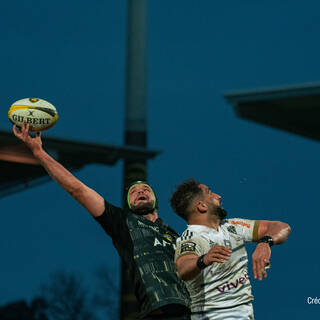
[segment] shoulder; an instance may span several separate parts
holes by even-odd
[[[194,235],[194,232],[189,229],[187,229],[181,234],[182,235],[178,238],[182,241],[191,239]]]
[[[255,239],[256,239],[259,225],[259,221],[257,220],[253,220],[241,218],[233,218],[229,219],[226,219],[224,225],[229,232],[237,234],[243,236],[246,242],[247,241],[251,241]]]
[[[183,240],[187,240],[192,239],[192,238],[201,236],[201,226],[191,225],[181,234],[180,239]]]
[[[112,204],[106,200],[105,201],[105,211],[114,211],[123,212],[124,214],[125,210],[124,209],[119,207]]]
[[[188,227],[181,235],[177,240],[177,243],[181,243],[192,242],[197,243],[203,245],[205,245],[210,242],[208,234],[201,228],[196,227],[198,226],[191,225],[193,226],[188,226]]]
[[[113,234],[115,229],[116,230],[120,229],[126,220],[127,212],[121,208],[113,205],[107,201],[105,201],[105,209],[103,213],[99,216],[94,218],[109,234]]]
[[[185,255],[194,254],[200,256],[204,254],[210,250],[210,243],[209,239],[206,238],[204,234],[200,233],[198,229],[193,226],[191,227],[189,226],[182,234],[177,240],[176,245],[176,251],[175,260],[176,260],[180,257]]]
[[[238,227],[242,227],[247,228],[249,229],[253,227],[256,221],[257,220],[253,220],[241,218],[232,218],[224,220],[224,225],[228,226],[232,225]]]

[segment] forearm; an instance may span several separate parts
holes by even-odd
[[[58,162],[54,159],[46,152],[42,148],[33,152],[35,157],[40,163],[51,177],[62,187],[72,195],[74,195],[83,186],[82,182],[75,177],[65,168]]]
[[[182,280],[186,281],[194,279],[201,271],[197,266],[197,261],[199,257],[195,255],[191,255],[189,256],[184,256],[177,260],[177,270],[179,275]]]
[[[53,179],[68,192],[89,211],[92,216],[97,217],[103,213],[105,209],[104,200],[98,193],[84,184],[74,176],[70,172],[43,150],[40,131],[33,137],[29,136],[29,123],[27,126],[24,121],[20,130],[17,129],[16,125],[13,126],[13,131],[14,135],[26,144],[30,149],[35,157]]]
[[[285,223],[279,221],[275,221],[259,220],[258,233],[258,238],[261,239],[265,236],[269,236],[273,239],[273,244],[281,244],[287,240],[289,234],[291,229],[289,225]],[[257,246],[252,256],[252,261],[254,278],[256,279],[258,277],[261,281],[263,277],[267,277],[266,267],[269,263],[271,254],[269,243],[261,242]]]
[[[202,258],[198,263],[199,256],[195,253],[193,254],[189,254],[179,257],[176,262],[178,273],[182,280],[191,280],[195,278],[203,269],[215,262],[219,263],[223,263],[229,259],[233,250],[229,247],[226,247],[218,245],[213,245],[210,249]]]
[[[76,200],[94,217],[98,217],[103,213],[105,208],[104,201],[103,197],[94,190],[90,188],[84,184],[74,176],[64,167],[41,148],[33,152],[34,155],[50,176]]]

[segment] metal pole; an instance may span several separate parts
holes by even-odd
[[[146,87],[147,83],[146,60],[146,0],[127,0],[127,46],[126,69],[126,90],[125,113],[125,130],[124,141],[126,145],[145,147],[147,146],[147,108],[146,99],[147,91]],[[134,287],[126,266],[122,262],[120,320],[129,320],[137,318],[139,310],[136,298],[134,292]],[[147,161],[132,161],[124,160],[123,188],[135,180],[147,180]],[[125,190],[122,195],[125,202]]]

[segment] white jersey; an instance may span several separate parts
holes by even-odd
[[[249,242],[253,240],[257,240],[258,223],[254,220],[238,219],[226,219],[219,227],[219,231],[209,227],[201,225],[188,225],[188,227],[177,240],[176,245],[175,261],[182,255],[193,254],[200,256],[207,253],[213,245],[227,246],[232,248],[232,253],[230,259],[223,263],[216,262],[202,270],[200,274],[186,283],[191,299],[191,310],[193,315],[204,315],[215,309],[230,308],[249,302],[253,300],[248,272],[248,258],[245,246],[245,242]]]

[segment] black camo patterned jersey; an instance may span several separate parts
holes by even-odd
[[[168,309],[174,305],[183,309],[189,305],[189,296],[184,284],[177,275],[174,262],[175,244],[179,235],[159,218],[154,222],[152,222],[142,216],[137,215],[105,202],[105,212],[95,220],[102,226],[105,231],[112,239],[115,247],[128,268],[132,277],[135,288],[135,293],[140,306],[141,317],[148,315],[153,311],[160,308],[164,310]]]

